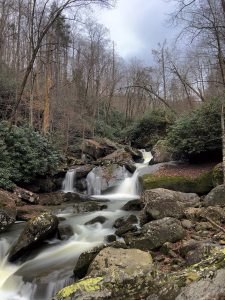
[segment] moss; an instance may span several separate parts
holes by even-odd
[[[218,164],[214,167],[212,175],[213,186],[215,187],[219,185],[222,185],[223,183],[223,172],[222,163],[221,163],[219,164]]]
[[[103,279],[103,277],[98,277],[94,278],[90,278],[84,279],[73,284],[64,288],[57,293],[56,298],[58,300],[62,300],[66,298],[67,297],[72,296],[75,292],[79,290],[84,291],[88,293],[91,293],[100,289],[100,285],[99,284]]]
[[[202,174],[198,177],[194,179],[189,177],[179,176],[163,176],[151,175],[147,174],[143,176],[141,180],[143,187],[144,190],[158,188],[164,188],[177,191],[190,193],[205,194],[209,192],[213,187],[212,178],[212,173],[211,171]]]

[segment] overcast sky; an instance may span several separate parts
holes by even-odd
[[[117,51],[123,58],[127,60],[135,56],[144,61],[149,62],[152,60],[151,55],[151,49],[156,48],[158,43],[167,39],[168,41],[174,38],[175,34],[175,29],[171,28],[166,21],[168,18],[169,13],[173,12],[174,5],[163,0],[118,0],[117,3],[116,8],[109,10],[102,10],[97,12],[97,20],[108,28],[109,28],[111,35],[111,39],[115,41]]]

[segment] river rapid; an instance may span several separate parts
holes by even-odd
[[[133,175],[126,171],[124,173],[124,179],[119,186],[115,189],[113,193],[101,195],[100,178],[94,173],[90,174],[91,179],[89,189],[97,199],[108,200],[107,205],[107,209],[99,211],[77,215],[73,214],[73,206],[69,205],[65,208],[58,210],[57,215],[60,219],[60,224],[68,225],[73,229],[73,234],[68,240],[64,241],[53,239],[46,241],[44,245],[40,247],[29,256],[13,265],[7,261],[7,253],[9,249],[18,237],[24,226],[23,222],[15,224],[5,233],[1,233],[0,244],[0,300],[48,300],[52,298],[58,290],[73,282],[73,269],[80,254],[94,247],[102,244],[106,242],[106,237],[116,231],[112,224],[117,219],[130,213],[120,209],[122,206],[131,200],[139,198],[140,190],[138,178],[139,174],[149,173],[155,170],[155,166],[148,166],[149,162],[152,158],[151,153],[143,151],[144,162],[141,164],[137,164],[137,169]],[[74,192],[73,183],[75,174],[75,170],[71,170],[66,176],[63,185],[64,192]],[[83,225],[87,222],[99,216],[103,216],[108,220],[103,224],[97,223],[90,225]]]

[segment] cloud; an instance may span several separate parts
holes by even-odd
[[[97,17],[98,21],[107,27],[111,33],[111,38],[115,41],[117,50],[123,58],[128,59],[134,56],[145,61],[151,61],[151,49],[156,48],[158,43],[164,41],[165,39],[170,40],[174,35],[174,30],[172,28],[168,28],[168,24],[166,24],[166,19],[168,18],[168,14],[172,12],[174,4],[166,2],[163,0],[119,0],[115,9],[97,11]]]

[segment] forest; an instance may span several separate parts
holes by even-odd
[[[126,60],[120,53],[109,29],[99,22],[95,10],[114,10],[121,0],[0,0],[0,299],[5,300],[123,299],[190,300],[224,299],[225,287],[220,281],[224,275],[225,247],[225,58],[225,0],[168,0],[174,9],[165,16],[166,27],[177,33],[175,39],[165,39],[152,48],[149,40],[149,61],[135,57]]]

